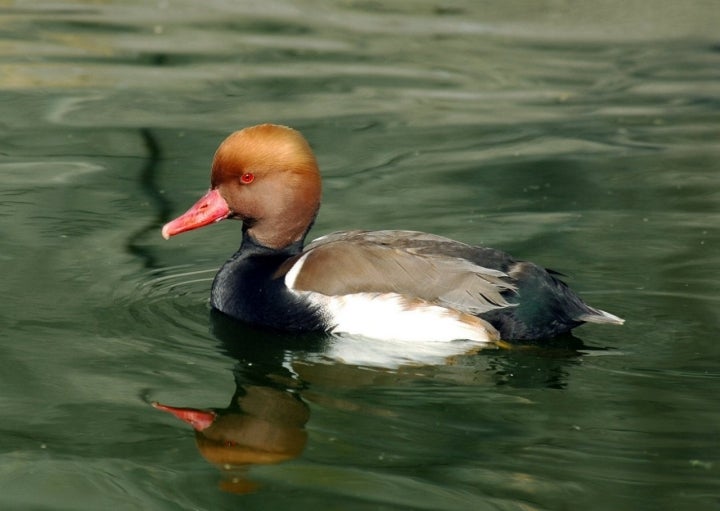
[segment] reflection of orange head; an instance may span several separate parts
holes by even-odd
[[[267,421],[261,418],[239,414],[227,414],[218,416],[215,422],[207,429],[200,431],[196,430],[196,442],[201,454],[210,462],[228,468],[246,465],[279,463],[298,456],[303,450],[307,440],[306,432],[296,426]]]
[[[153,403],[155,408],[168,412],[195,428],[196,443],[201,454],[207,461],[216,465],[227,474],[221,486],[224,490],[236,493],[247,493],[255,490],[257,485],[245,479],[243,470],[251,465],[279,463],[300,456],[307,441],[307,433],[303,428],[309,417],[309,411],[305,403],[290,393],[266,387],[249,386],[237,400],[240,410],[227,412],[175,407]]]

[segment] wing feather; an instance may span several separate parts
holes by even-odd
[[[502,271],[481,266],[458,254],[471,252],[474,247],[439,236],[411,231],[347,231],[322,237],[309,244],[293,269],[292,288],[299,291],[312,291],[331,296],[358,293],[397,293],[404,296],[417,298],[463,312],[475,315],[495,309],[511,306],[502,294],[515,290],[510,278]]]

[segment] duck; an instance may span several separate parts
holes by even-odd
[[[480,344],[519,341],[539,342],[556,338],[585,323],[622,325],[624,319],[588,305],[562,280],[560,274],[496,249],[467,244],[434,234],[407,230],[347,230],[324,235],[306,244],[305,240],[318,214],[321,201],[322,182],[317,160],[306,138],[296,129],[276,124],[260,124],[231,133],[219,146],[212,161],[209,190],[186,212],[161,227],[164,239],[227,219],[236,219],[242,222],[242,239],[239,249],[221,266],[213,281],[210,293],[210,307],[245,324],[292,332],[321,331],[370,339],[404,342],[433,342],[470,341]]]

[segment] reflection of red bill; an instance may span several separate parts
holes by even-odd
[[[155,402],[151,405],[158,409],[170,413],[193,427],[197,431],[202,431],[211,426],[216,418],[216,414],[211,411],[190,408],[172,407]]]

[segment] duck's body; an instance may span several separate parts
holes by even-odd
[[[320,178],[313,154],[302,136],[293,129],[274,125],[261,125],[233,133],[218,149],[213,164],[211,190],[186,213],[163,228],[166,237],[233,216],[243,220],[243,239],[240,249],[222,266],[213,283],[210,304],[221,312],[249,323],[296,331],[323,330],[410,341],[468,339],[481,342],[549,339],[587,322],[622,324],[622,319],[589,306],[551,273],[532,263],[518,261],[501,251],[469,245],[431,234],[409,231],[346,231],[323,236],[304,247],[304,240],[319,208]]]

